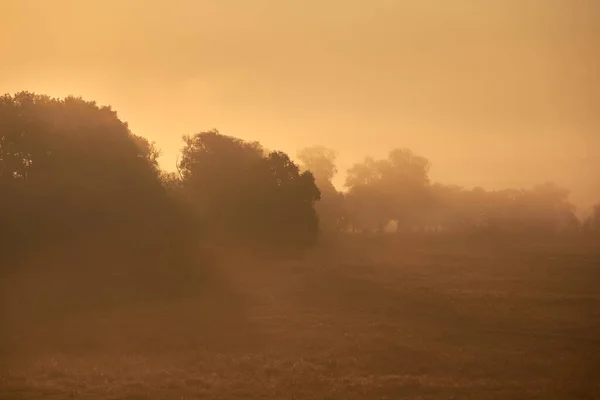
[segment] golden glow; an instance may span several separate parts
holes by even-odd
[[[0,93],[27,90],[58,96],[73,94],[114,106],[133,131],[157,142],[163,152],[162,167],[173,169],[183,134],[215,127],[224,133],[262,142],[266,147],[282,149],[293,155],[299,148],[317,143],[339,150],[339,171],[366,155],[381,157],[392,147],[408,147],[431,159],[433,179],[471,186],[526,186],[547,179],[574,189],[573,201],[586,204],[600,200],[600,59],[600,3],[595,0],[513,0],[491,1],[465,0],[320,0],[168,0],[0,0]]]

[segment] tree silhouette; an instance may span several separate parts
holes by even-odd
[[[160,182],[157,162],[158,150],[144,138],[133,135],[110,107],[100,107],[93,103],[72,96],[61,100],[22,91],[13,96],[5,95],[0,98],[0,216],[2,222],[2,245],[7,249],[23,246],[47,245],[58,240],[77,240],[95,235],[103,235],[108,238],[127,237],[133,241],[140,241],[139,232],[158,231],[173,222],[165,192]]]
[[[586,233],[591,234],[596,236],[600,236],[600,202],[592,207],[591,213],[585,219],[583,223],[583,227]]]
[[[387,159],[379,160],[367,158],[361,163],[356,164],[348,170],[346,185],[348,189],[348,207],[352,216],[352,224],[360,229],[377,229],[382,231],[390,220],[397,220],[399,228],[409,227],[415,223],[415,217],[423,212],[423,207],[428,207],[431,201],[429,190],[429,161],[407,149],[395,149],[390,152]]]
[[[333,184],[332,181],[337,172],[335,162],[338,155],[332,150],[322,146],[314,146],[305,148],[299,151],[297,156],[303,168],[309,171],[314,175],[316,184],[320,190],[321,196],[315,207],[319,216],[320,227],[323,232],[339,232],[343,230],[347,227],[347,219],[343,194],[338,191]]]
[[[84,240],[97,242],[109,247],[149,255],[155,261],[163,257],[163,264],[172,264],[199,242],[245,247],[270,252],[296,252],[305,250],[317,240],[319,232],[368,231],[383,230],[390,221],[396,221],[399,231],[431,230],[455,233],[492,231],[515,237],[578,232],[581,228],[566,190],[549,182],[529,189],[485,190],[481,188],[469,189],[429,182],[429,160],[406,149],[394,149],[382,160],[367,158],[349,168],[346,181],[347,193],[340,193],[331,182],[337,172],[335,151],[321,146],[308,147],[297,153],[302,170],[283,152],[265,150],[260,143],[241,140],[213,130],[185,136],[177,173],[166,173],[158,168],[159,150],[145,138],[133,134],[112,108],[74,97],[58,99],[26,92],[0,96],[0,262],[42,246],[74,246]],[[582,225],[587,232],[600,232],[600,204]]]
[[[304,167],[312,172],[317,183],[330,183],[337,172],[336,162],[337,154],[334,150],[321,146],[312,146],[300,150],[297,156]]]
[[[579,230],[579,223],[574,213],[574,206],[568,201],[569,191],[551,183],[546,183],[527,190],[523,189],[508,189],[492,191],[486,191],[480,187],[470,190],[438,184],[432,186],[432,191],[435,201],[433,212],[436,216],[438,224],[451,231],[457,232],[474,231],[490,231],[514,235],[523,234],[548,235],[546,234],[573,232]]]
[[[216,129],[184,137],[185,144],[178,167],[181,174],[183,188],[192,205],[195,214],[211,232],[211,237],[217,241],[263,247],[274,247],[281,250],[304,249],[313,244],[317,237],[318,225],[313,203],[321,197],[311,172],[301,172],[285,153],[273,152],[267,153],[259,143],[246,141],[220,134]]]

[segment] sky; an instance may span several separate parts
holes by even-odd
[[[393,148],[406,147],[432,160],[431,178],[446,183],[489,188],[526,187],[549,180],[572,189],[574,202],[586,206],[600,200],[600,0],[102,0],[0,0],[0,93],[13,93],[23,90],[54,96],[74,95],[113,106],[134,132],[155,141],[162,151],[161,166],[173,171],[184,135],[214,128],[225,134],[260,142],[267,148],[285,151],[292,156],[304,146],[323,145],[339,151],[337,185],[342,185],[346,169],[366,156],[383,157]]]

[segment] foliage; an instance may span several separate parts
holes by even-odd
[[[61,100],[25,92],[0,97],[0,213],[3,255],[38,246],[48,246],[54,242],[69,242],[95,236],[114,241],[118,238],[139,243],[146,239],[150,240],[150,232],[160,232],[176,222],[163,187],[160,182],[157,162],[158,152],[154,145],[142,137],[134,135],[110,107],[99,107],[95,103],[72,97]]]
[[[232,242],[261,247],[267,245],[271,250],[292,249],[305,249],[316,241],[318,230],[318,222],[313,203],[321,197],[310,171],[300,172],[298,167],[285,153],[276,151],[267,153],[258,142],[246,142],[212,130],[184,137],[185,144],[178,167],[181,175],[184,191],[190,200],[195,215],[207,226],[212,238],[217,241]]]
[[[586,232],[593,235],[600,236],[600,202],[599,204],[594,205],[589,216],[585,220],[583,223],[583,227]]]
[[[378,160],[368,157],[352,166],[347,172],[345,193],[338,191],[332,183],[337,171],[335,151],[321,146],[309,147],[298,151],[298,166],[282,151],[267,151],[259,142],[249,142],[211,130],[184,137],[176,174],[161,171],[158,165],[159,150],[145,138],[133,134],[113,110],[76,97],[58,99],[26,92],[0,96],[0,255],[3,259],[28,252],[36,247],[96,238],[107,245],[118,242],[119,249],[135,250],[147,255],[160,253],[172,260],[196,247],[197,242],[230,248],[246,247],[271,253],[303,252],[316,242],[320,231],[331,235],[351,231],[385,231],[392,221],[399,232],[495,233],[509,236],[587,233],[600,233],[600,205],[580,224],[566,189],[549,182],[529,189],[485,190],[481,188],[468,189],[431,182],[429,177],[430,161],[406,148],[393,149],[385,159]]]
[[[429,162],[426,158],[417,155],[407,149],[395,149],[390,152],[387,159],[377,160],[368,157],[362,163],[358,163],[348,170],[346,185],[348,189],[348,207],[352,210],[351,225],[356,229],[363,230],[377,229],[381,231],[390,220],[397,220],[400,227],[409,226],[416,214],[422,211],[423,207],[429,206]]]
[[[320,190],[321,196],[315,207],[319,216],[320,227],[323,232],[328,233],[338,233],[347,228],[348,222],[346,209],[344,195],[337,190],[331,181],[337,173],[337,168],[335,164],[337,156],[336,152],[323,146],[314,146],[305,148],[299,151],[297,156],[301,164],[304,169],[313,173],[316,184]]]

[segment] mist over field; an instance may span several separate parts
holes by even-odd
[[[0,399],[468,399],[600,399],[600,209],[600,85],[600,7],[593,1],[540,0],[489,2],[451,1],[252,1],[72,1],[0,0],[0,141]]]

